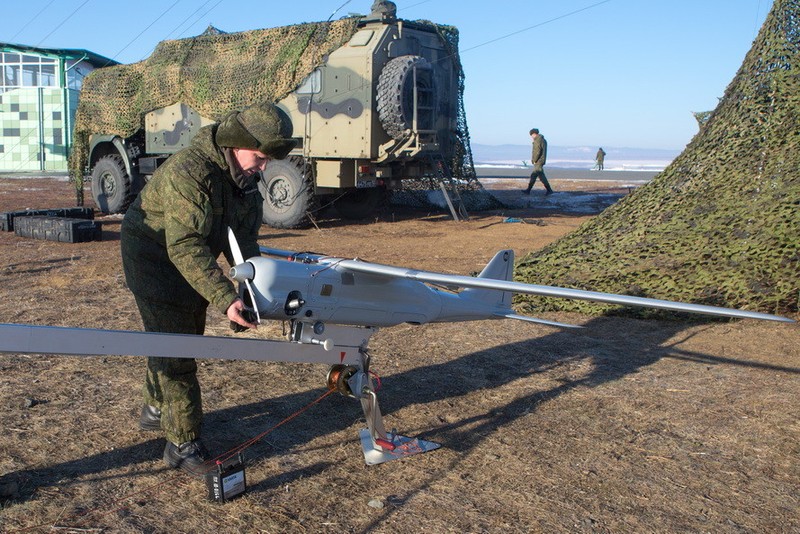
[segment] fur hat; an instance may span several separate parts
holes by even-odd
[[[215,138],[216,144],[222,147],[251,149],[260,151],[274,159],[284,159],[296,145],[296,141],[291,138],[292,128],[289,117],[275,105],[267,103],[258,103],[239,111],[231,112],[223,118],[218,127]]]

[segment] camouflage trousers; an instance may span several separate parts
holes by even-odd
[[[200,386],[197,377],[197,365],[195,359],[177,358],[149,357],[147,363],[147,368],[143,390],[144,402],[161,410],[161,427],[169,441],[179,444],[199,438],[203,415]],[[206,307],[202,307],[188,310],[184,307],[158,302],[136,296],[136,300],[144,325],[145,331],[203,335],[205,329]]]
[[[529,192],[533,187],[538,177],[542,183],[545,187],[548,193],[553,191],[544,173],[543,166],[539,165],[534,165],[534,169],[530,176],[529,183],[527,189]]]

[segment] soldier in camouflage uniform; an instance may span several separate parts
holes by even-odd
[[[531,160],[533,167],[533,171],[530,176],[529,184],[524,191],[525,194],[529,194],[537,178],[539,178],[546,189],[546,195],[554,193],[544,173],[543,167],[546,163],[547,147],[547,143],[543,135],[540,134],[538,128],[534,128],[529,131],[532,141],[532,153]]]
[[[262,197],[256,186],[259,174],[270,159],[283,159],[294,146],[288,117],[272,104],[258,104],[226,116],[220,123],[202,128],[188,147],[170,157],[155,173],[127,212],[121,226],[121,250],[126,281],[134,295],[146,331],[203,335],[208,304],[214,306],[236,324],[249,328],[257,327],[243,315],[244,306],[233,284],[224,274],[216,261],[221,252],[232,265],[227,228],[233,229],[244,257],[259,256],[257,238],[262,219]],[[201,393],[196,374],[197,366],[194,359],[176,358],[149,358],[144,388],[144,401],[140,421],[141,429],[164,430],[167,440],[163,458],[168,465],[199,476],[204,474],[208,454],[200,440],[202,416]]]
[[[604,168],[604,159],[606,155],[606,152],[600,147],[597,152],[596,155],[596,162],[597,170],[603,170]]]

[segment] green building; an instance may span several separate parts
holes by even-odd
[[[75,49],[51,49],[0,42],[0,172],[67,171],[67,161],[72,143],[72,130],[83,78],[96,68],[118,64],[112,60],[85,50]]]

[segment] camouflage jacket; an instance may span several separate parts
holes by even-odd
[[[546,164],[547,147],[547,143],[544,137],[540,134],[538,134],[533,142],[532,149],[531,161],[533,165],[542,166]]]
[[[214,141],[216,125],[204,127],[193,139],[191,145],[170,157],[155,173],[126,213],[121,229],[122,253],[128,285],[136,296],[162,301],[167,301],[190,308],[209,303],[224,313],[237,296],[234,285],[224,274],[216,260],[222,252],[231,264],[226,227],[232,228],[245,258],[259,255],[257,238],[262,219],[262,197],[255,185],[240,190],[234,183],[222,149]]]

